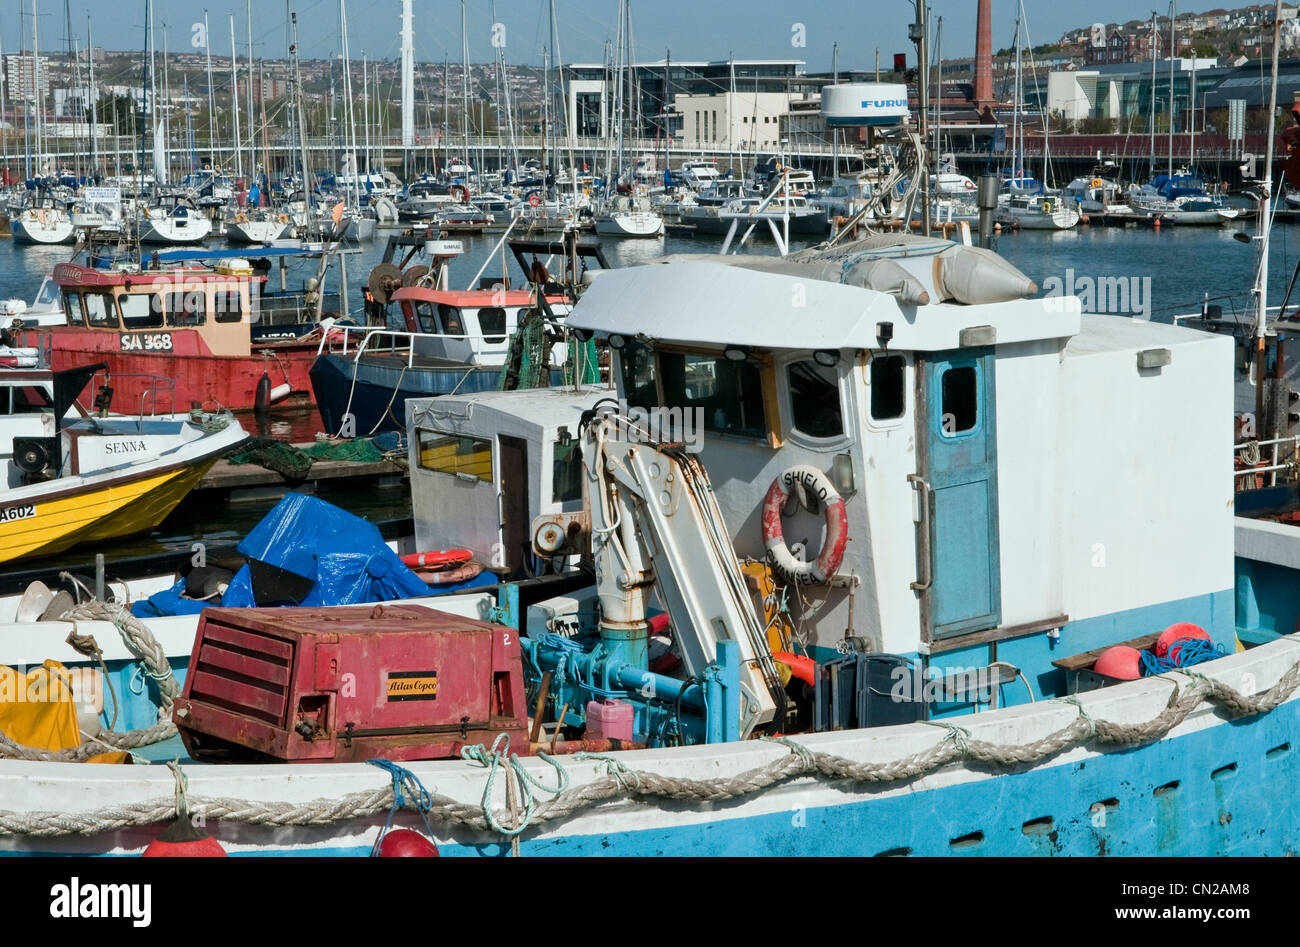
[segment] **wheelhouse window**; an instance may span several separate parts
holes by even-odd
[[[786,370],[789,390],[793,428],[813,438],[832,438],[844,435],[844,428],[837,368],[823,366],[810,359],[791,363]]]
[[[81,298],[81,294],[76,292],[66,292],[64,295],[64,306],[65,318],[69,324],[77,322],[83,321],[84,317]]]
[[[494,344],[504,342],[506,335],[506,310],[499,307],[486,307],[478,311],[479,328],[485,342]]]
[[[466,436],[450,435],[427,431],[420,431],[418,436],[419,464],[421,468],[458,477],[467,480],[492,481],[492,446],[490,441]]]
[[[553,446],[552,487],[553,502],[559,503],[582,500],[583,466],[582,453],[578,441],[570,438],[566,441],[557,440]]]
[[[759,364],[752,359],[730,361],[721,355],[676,353],[660,351],[658,368],[661,374],[664,406],[686,410],[702,409],[704,429],[715,432],[750,438],[766,438],[767,432]]]
[[[445,304],[438,304],[438,310],[442,333],[453,336],[465,336],[465,332],[463,318],[458,308]]]
[[[905,358],[901,355],[875,355],[869,363],[870,413],[872,419],[878,421],[898,419],[903,416],[905,409]]]
[[[623,394],[630,406],[648,409],[659,403],[657,390],[653,350],[647,347],[629,343],[618,351]]]
[[[974,366],[953,367],[944,372],[941,382],[941,420],[943,433],[950,436],[971,430],[977,423],[978,411],[977,375]]]
[[[211,310],[217,323],[239,323],[242,319],[242,305],[241,294],[237,291],[226,291],[218,290],[213,293],[213,304]]]
[[[435,334],[439,331],[434,312],[433,304],[426,301],[416,301],[413,306],[420,332]]]
[[[123,326],[129,330],[160,328],[163,324],[162,299],[157,293],[135,294],[128,293],[121,295],[118,299],[121,312]]]
[[[44,409],[52,407],[53,403],[48,393],[44,389],[33,386],[0,387],[0,414],[15,414],[38,413]]]
[[[87,326],[102,328],[119,328],[119,323],[115,304],[111,295],[100,293],[86,293],[83,298]]]
[[[167,294],[165,301],[167,324],[173,327],[188,327],[204,325],[205,319],[205,297],[201,289],[189,292],[175,292]]]

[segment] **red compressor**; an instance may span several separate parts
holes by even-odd
[[[520,645],[516,630],[415,605],[366,605],[323,608],[212,608],[203,610],[181,699],[176,699],[173,716],[190,756],[196,759],[272,759],[282,761],[359,761],[379,757],[396,761],[454,758],[465,745],[491,744],[500,732],[508,733],[512,747],[528,747]]]

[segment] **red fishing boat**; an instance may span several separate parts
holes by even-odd
[[[315,325],[315,313],[324,309],[315,296],[316,284],[309,281],[307,293],[278,297],[262,292],[267,279],[244,260],[226,258],[212,266],[194,263],[149,268],[103,269],[72,263],[57,264],[52,275],[62,294],[67,324],[27,332],[27,344],[39,344],[55,371],[103,361],[119,404],[142,405],[144,410],[182,410],[196,403],[242,411],[275,403],[313,403],[309,372],[323,330]]]

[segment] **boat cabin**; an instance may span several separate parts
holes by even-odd
[[[588,386],[526,390],[407,399],[406,422],[409,442],[411,493],[418,549],[468,548],[491,569],[508,574],[535,569],[531,547],[531,525],[538,516],[577,512],[583,508],[583,464],[577,429],[583,412],[611,394],[608,388]]]
[[[900,655],[934,679],[993,674],[998,684],[966,690],[931,715],[1065,694],[1068,681],[1054,660],[1189,622],[1202,626],[1222,648],[1233,648],[1232,342],[1227,338],[1124,317],[1083,314],[1075,297],[1031,298],[1038,288],[993,253],[940,240],[906,236],[871,238],[824,253],[808,250],[784,259],[704,257],[614,270],[593,282],[567,319],[571,328],[605,335],[615,352],[618,395],[637,407],[693,412],[702,430],[698,451],[739,558],[766,558],[765,495],[783,473],[805,464],[818,470],[844,501],[849,536],[842,559],[827,583],[788,589],[793,625],[806,629],[808,653],[824,661],[844,649]],[[812,511],[788,503],[781,519],[792,557],[812,562],[826,540],[826,507],[811,499]]]
[[[392,300],[399,305],[407,331],[418,334],[412,340],[415,355],[444,358],[468,364],[500,363],[508,349],[511,336],[520,323],[521,311],[535,307],[535,296],[529,290],[475,290],[459,291],[406,287],[393,292]],[[568,297],[557,295],[546,297],[554,313],[562,315],[568,312]]]
[[[54,327],[53,332],[93,332],[115,337],[116,344],[105,342],[103,349],[127,351],[163,351],[179,353],[245,356],[251,353],[250,328],[254,320],[253,304],[259,295],[251,287],[265,283],[266,277],[253,275],[251,269],[220,266],[214,268],[182,267],[134,272],[106,270],[65,262],[54,267],[54,278],[62,290],[67,327]]]

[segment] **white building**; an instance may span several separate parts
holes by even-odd
[[[674,99],[675,110],[682,118],[680,144],[688,148],[732,147],[775,151],[781,141],[781,118],[788,112],[791,101],[797,97],[792,94],[779,92],[728,92],[711,95],[676,95]]]

